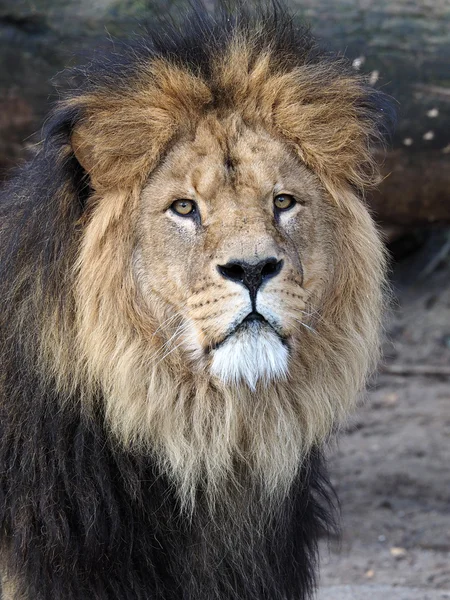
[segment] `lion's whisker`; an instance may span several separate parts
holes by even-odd
[[[152,361],[159,357],[168,347],[175,338],[178,337],[184,333],[188,327],[188,323],[184,322],[186,323],[182,323],[178,326],[173,334],[161,347],[151,358],[151,362]],[[159,364],[168,354],[164,356],[159,360],[157,364]],[[168,353],[170,353],[174,350],[172,350]]]
[[[177,318],[181,318],[181,315],[178,313],[174,313],[176,314],[169,316],[166,320],[161,323],[152,335],[153,338],[159,331],[160,331],[165,327],[174,322]]]
[[[183,341],[182,341],[169,351],[162,357],[160,359],[154,366],[156,367],[171,354],[183,345]]]
[[[297,324],[303,327],[309,331],[315,334],[317,334],[317,332],[314,328],[299,320],[296,320]],[[297,330],[300,328],[296,328]]]

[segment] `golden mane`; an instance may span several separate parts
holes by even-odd
[[[344,419],[377,359],[384,270],[383,250],[374,226],[354,190],[363,191],[378,180],[373,148],[384,114],[370,100],[376,93],[368,90],[362,78],[344,69],[340,62],[283,53],[273,44],[264,41],[266,34],[261,22],[252,29],[235,28],[220,53],[211,51],[207,77],[191,65],[157,55],[138,59],[131,74],[113,88],[99,85],[64,102],[59,110],[78,115],[70,140],[76,157],[89,175],[93,190],[89,220],[84,224],[76,260],[72,268],[74,313],[53,315],[44,329],[40,353],[64,390],[80,389],[85,400],[104,395],[108,425],[126,447],[153,449],[181,487],[183,499],[193,499],[198,482],[205,477],[216,493],[230,475],[236,455],[251,464],[258,478],[266,478],[267,490],[284,495],[297,471],[298,457],[328,437],[331,430]],[[314,332],[302,331],[302,349],[288,382],[258,387],[259,404],[265,407],[263,413],[255,413],[251,402],[244,399],[247,390],[219,387],[206,376],[195,376],[176,351],[161,362],[161,345],[167,341],[162,324],[172,317],[156,297],[151,316],[142,311],[129,265],[133,251],[133,236],[142,185],[180,135],[192,135],[199,122],[209,113],[220,119],[235,113],[246,123],[262,128],[291,146],[299,157],[318,177],[336,204],[337,232],[332,241],[339,259],[333,266],[335,279]],[[265,444],[251,434],[256,422],[260,422],[272,444]],[[275,452],[277,435],[280,451]]]
[[[198,73],[189,64],[181,66],[167,58],[155,57],[140,63],[126,89],[98,89],[67,101],[62,109],[75,109],[82,116],[73,136],[74,149],[97,186],[106,189],[129,188],[151,172],[170,142],[182,132],[193,131],[199,119],[211,112],[240,114],[245,122],[260,125],[291,143],[301,160],[317,174],[335,199],[350,185],[361,191],[378,182],[378,170],[373,151],[374,142],[381,142],[380,128],[386,118],[382,107],[374,111],[365,80],[360,76],[344,70],[345,62],[326,60],[309,61],[306,56],[300,61],[280,54],[268,44],[261,47],[262,23],[251,30],[235,30],[221,55],[211,55],[210,73],[207,78]]]

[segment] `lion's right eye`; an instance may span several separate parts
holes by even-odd
[[[197,208],[195,202],[190,200],[184,199],[180,199],[172,203],[171,207],[170,207],[172,211],[181,216],[191,216],[196,213]]]
[[[274,199],[274,204],[277,210],[282,211],[286,211],[292,208],[296,204],[296,200],[292,195],[288,194],[279,194]]]

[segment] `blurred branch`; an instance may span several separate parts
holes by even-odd
[[[381,367],[380,372],[383,374],[401,376],[415,376],[438,377],[443,377],[445,378],[450,377],[450,367],[442,366],[418,365],[393,365],[385,365]]]

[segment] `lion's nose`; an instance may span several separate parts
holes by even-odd
[[[281,271],[283,264],[282,260],[279,261],[275,258],[271,257],[254,264],[243,261],[231,261],[224,265],[218,265],[218,271],[223,277],[232,281],[243,284],[249,290],[251,299],[254,300],[257,292],[262,283],[269,279],[274,277]]]

